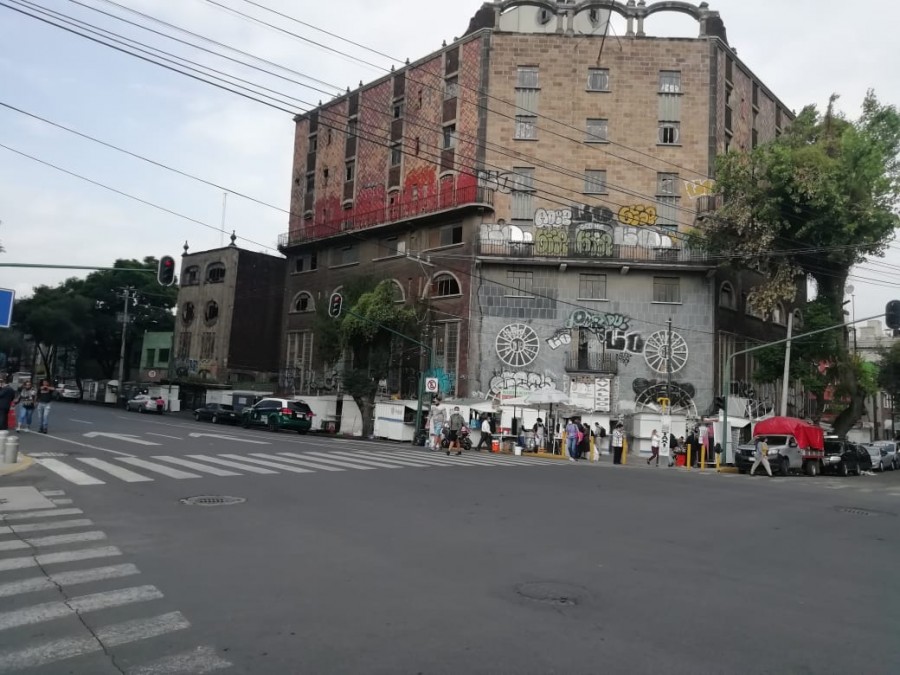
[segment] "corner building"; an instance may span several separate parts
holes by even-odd
[[[568,392],[577,405],[602,417],[658,411],[658,400],[668,390],[674,412],[693,418],[708,412],[719,387],[721,367],[747,334],[763,340],[785,336],[780,322],[751,311],[753,277],[720,271],[719,261],[690,246],[686,235],[713,206],[715,157],[722,152],[745,150],[774,138],[792,118],[788,110],[730,49],[721,17],[704,3],[567,2],[506,0],[482,5],[463,37],[426,57],[296,118],[291,223],[278,245],[288,258],[284,364],[301,380],[317,382],[313,307],[356,275],[395,280],[397,302],[425,302],[435,354],[434,373],[449,395],[506,399],[551,386]],[[699,37],[661,38],[645,35],[645,21],[664,21],[667,12],[685,13],[697,20]],[[625,18],[627,34],[617,39],[606,29],[612,12]],[[392,377],[399,393],[408,377]],[[719,312],[725,287],[728,312]],[[753,364],[740,364],[748,378]]]

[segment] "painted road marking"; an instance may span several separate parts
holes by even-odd
[[[0,541],[0,551],[11,550],[20,550],[24,548],[62,545],[92,541],[97,541],[106,539],[105,533],[98,531],[90,531],[81,533],[49,536],[24,539],[19,539],[8,541]]]
[[[317,463],[313,460],[299,459],[293,459],[288,457],[263,453],[251,453],[252,456],[267,459],[274,460],[281,463],[295,464],[309,468],[317,471],[336,472],[346,471],[346,469],[321,463]]]
[[[6,612],[0,612],[0,631],[27,625],[31,625],[86,612],[97,611],[162,598],[163,594],[155,586],[147,585],[74,597],[65,602],[59,601],[44,603]]]
[[[395,451],[388,452],[368,452],[364,455],[372,455],[390,461],[394,458],[400,461],[406,460],[410,461],[450,466],[455,465],[482,465],[486,462],[464,456],[448,456],[444,453],[425,456],[413,452]]]
[[[138,574],[139,570],[134,564],[125,564],[63,572],[46,576],[35,577],[7,583],[0,585],[0,597],[8,597],[21,594],[53,589],[57,589],[57,585],[65,587],[79,584],[125,577]]]
[[[159,460],[182,466],[203,472],[218,476],[239,476],[239,473],[204,465],[200,463],[171,456],[153,456],[152,459]]]
[[[383,459],[382,458],[370,459],[370,453],[363,454],[354,452],[331,451],[328,455],[335,458],[348,460],[350,462],[357,462],[382,468],[421,467],[436,466],[436,463],[428,463],[406,458],[397,460]]]
[[[200,475],[179,470],[163,465],[137,458],[131,457],[129,458],[120,458],[120,461],[152,471],[172,478],[179,479],[200,478]]]
[[[260,465],[285,471],[296,473],[314,473],[313,471],[308,469],[297,466],[293,466],[283,463],[278,463],[254,458],[247,456],[226,454],[221,456],[229,459],[233,459]]]
[[[62,490],[40,490],[41,494],[46,497],[61,497],[65,495],[65,492]]]
[[[91,421],[90,421],[72,418],[68,418],[73,422],[85,424],[92,425],[95,423]]]
[[[166,438],[176,440],[183,440],[183,438],[164,434],[161,434],[149,432],[145,432],[146,434],[147,435]]]
[[[69,498],[51,498],[50,501],[59,506],[70,505],[73,503],[73,500]]]
[[[126,482],[143,482],[152,481],[153,479],[131,471],[125,468],[97,458],[79,457],[78,460]]]
[[[24,524],[5,526],[0,526],[0,534],[4,534],[33,532],[51,530],[93,526],[93,521],[89,519],[76,519],[72,520],[67,520]]]
[[[207,437],[222,440],[234,441],[255,444],[269,445],[272,443],[269,442],[254,440],[247,438],[222,434],[208,433],[190,433],[188,437],[195,438]]]
[[[334,458],[330,453],[310,452],[306,452],[301,455],[295,455],[301,458],[309,457],[322,462],[342,466],[346,466],[361,470],[375,470],[379,468],[394,468],[398,469],[403,467],[386,465],[374,466],[368,463],[355,463],[339,458]],[[294,456],[294,453],[277,453],[287,455]]]
[[[0,515],[0,521],[10,521],[25,520],[33,518],[52,517],[60,516],[77,515],[83,514],[83,510],[76,508],[68,508],[66,509],[51,509],[36,511],[22,512],[11,514],[4,514]]]
[[[218,656],[214,647],[202,646],[187,652],[165,657],[156,661],[128,670],[129,675],[204,675],[233,665],[226,661]]]
[[[252,473],[265,474],[277,474],[277,472],[246,464],[217,458],[218,457],[203,455],[187,455],[193,459],[198,459],[203,461],[222,465]]]
[[[53,640],[31,647],[0,652],[0,672],[16,672],[29,668],[33,668],[82,655],[98,652],[102,650],[104,645],[107,649],[189,628],[190,624],[180,612],[172,612],[147,619],[139,619],[102,627],[96,630],[96,639],[92,636]]]
[[[35,462],[59,475],[66,480],[77,485],[99,485],[104,484],[104,481],[94,478],[87,474],[71,467],[56,459],[35,459]]]
[[[105,432],[89,432],[82,435],[87,438],[103,437],[148,446],[159,446],[159,443],[144,440],[132,434],[121,434]]]
[[[107,546],[73,551],[69,551],[16,558],[0,559],[0,572],[10,570],[64,563],[104,557],[109,557],[123,555],[117,547]]]
[[[51,438],[59,441],[76,445],[80,447],[83,447],[122,456],[134,456],[130,453],[108,449],[102,447],[84,443],[61,437],[47,434],[47,438]]]

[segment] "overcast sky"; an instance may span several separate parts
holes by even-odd
[[[291,116],[99,45],[0,6],[0,101],[286,210],[289,204],[293,125]],[[115,258],[179,255],[186,240],[194,252],[221,244],[222,191],[142,162],[0,106],[0,143],[206,224],[209,228],[136,202],[0,148],[0,241],[6,249],[0,261],[45,264],[110,265]],[[867,88],[874,88],[884,102],[900,103],[896,34],[900,8],[885,1],[789,0],[710,0],[710,7],[721,12],[731,44],[753,71],[794,111],[812,102],[823,107],[832,91],[841,94],[840,109],[854,117]],[[342,89],[381,76],[394,62],[260,10],[247,0],[118,0],[122,4],[297,71],[280,71],[284,78],[304,82],[297,72],[319,79],[312,89],[215,58],[101,15],[85,6],[140,20],[105,0],[28,0],[45,7],[262,84],[290,98],[288,108],[299,111]],[[419,58],[462,33],[482,0],[345,0],[338,2],[259,0],[263,4],[399,59]],[[231,195],[228,199],[224,228],[237,231],[242,247],[273,252],[278,234],[287,230],[287,213]],[[900,245],[895,244],[887,255],[856,270],[853,283],[857,317],[881,313],[886,301],[900,296],[895,280],[900,272]],[[1,268],[0,285],[24,294],[37,284],[55,284],[75,272]],[[686,16],[663,13],[647,20],[647,34],[696,36],[697,24]],[[371,62],[369,66],[230,13],[214,3],[226,5]]]

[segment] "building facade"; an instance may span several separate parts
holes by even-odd
[[[504,0],[485,3],[461,38],[430,55],[296,118],[291,222],[278,244],[288,259],[288,314],[282,352],[284,366],[316,377],[315,319],[310,308],[356,275],[395,280],[398,300],[424,302],[430,315],[436,374],[446,394],[504,399],[551,386],[568,392],[581,408],[615,415],[657,409],[663,396],[688,416],[703,415],[719,389],[722,363],[730,352],[719,350],[719,333],[744,334],[744,325],[760,320],[758,340],[783,338],[785,327],[771,318],[719,312],[721,287],[730,278],[720,263],[690,245],[688,234],[715,205],[715,159],[721,152],[746,150],[778,136],[792,114],[729,48],[722,19],[705,4]],[[645,35],[644,19],[664,11],[684,12],[697,19],[699,37],[659,38]],[[608,35],[610,12],[624,16],[629,30],[623,39]]]

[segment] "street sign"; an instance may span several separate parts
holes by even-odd
[[[439,389],[439,382],[438,378],[434,378],[430,377],[425,379],[425,391],[428,393],[434,394],[438,393]]]
[[[331,318],[338,318],[342,312],[343,296],[339,293],[335,292],[330,297],[328,313]]]
[[[0,289],[0,328],[7,328],[11,327],[12,314],[15,297],[15,291],[10,289]]]

